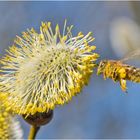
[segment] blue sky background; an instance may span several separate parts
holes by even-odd
[[[128,93],[126,94],[121,90],[119,84],[114,84],[110,79],[105,81],[104,81],[102,77],[97,77],[95,73],[91,78],[89,85],[85,87],[81,94],[76,97],[68,104],[64,106],[57,107],[54,111],[54,117],[52,121],[47,125],[42,127],[37,136],[37,138],[80,138],[78,139],[85,138],[140,138],[140,132],[139,134],[140,126],[140,85],[128,82]],[[97,47],[96,53],[97,51],[101,56],[100,60],[103,59],[119,59],[113,51],[111,45],[109,38],[109,34],[110,22],[114,20],[115,18],[124,16],[134,18],[134,14],[130,5],[129,2],[71,2],[67,2],[64,1],[60,2],[0,2],[0,53],[4,54],[6,47],[7,49],[10,44],[11,46],[16,35],[21,35],[20,33],[28,28],[34,27],[37,31],[42,21],[51,21],[54,26],[58,22],[62,28],[63,26],[64,20],[67,19],[69,25],[72,24],[74,25],[73,33],[75,34],[80,31],[87,33],[91,30],[96,39],[94,43]],[[29,129],[29,125],[20,119],[22,126],[24,130],[24,138],[27,138],[28,133]]]

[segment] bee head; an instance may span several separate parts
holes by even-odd
[[[104,60],[100,62],[98,67],[97,74],[97,75],[101,75],[99,74],[103,73],[104,68],[105,69],[107,62],[107,60]]]

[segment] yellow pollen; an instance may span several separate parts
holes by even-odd
[[[89,45],[94,39],[91,32],[85,35],[80,31],[77,36],[73,36],[71,31],[73,26],[66,27],[66,21],[63,30],[63,34],[60,33],[59,25],[57,24],[54,31],[51,27],[51,22],[42,22],[40,29],[40,33],[37,33],[33,28],[22,33],[22,37],[17,36],[14,41],[14,45],[9,48],[6,55],[0,60],[1,68],[0,75],[1,73],[0,81],[0,85],[1,96],[4,100],[4,104],[8,110],[12,109],[12,111],[18,114],[25,114],[27,115],[32,114],[32,115],[38,112],[46,112],[54,109],[58,105],[63,105],[71,100],[73,96],[74,96],[81,92],[84,86],[87,85],[88,81],[96,66],[95,62],[100,55],[92,52],[97,48],[94,46]]]

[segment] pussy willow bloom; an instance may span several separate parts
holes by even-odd
[[[1,106],[0,107],[0,139],[6,140],[11,139],[22,139],[23,137],[23,132],[19,123],[17,119],[10,113],[5,110],[6,109]]]
[[[55,30],[52,30],[50,22],[43,22],[40,28],[40,33],[37,33],[33,28],[22,33],[22,37],[17,36],[15,40],[15,44],[8,49],[6,54],[0,62],[1,66],[1,72],[0,83],[1,87],[0,89],[3,93],[5,101],[5,105],[10,109],[19,114],[30,114],[32,115],[38,112],[46,112],[50,110],[53,110],[56,105],[62,105],[67,102],[71,100],[71,98],[77,94],[82,90],[83,86],[87,84],[92,73],[93,69],[96,65],[94,61],[100,56],[92,51],[95,50],[95,46],[91,46],[88,44],[94,40],[90,32],[84,36],[80,31],[77,36],[73,36],[71,32],[72,26],[66,28],[66,21],[64,25],[63,33],[61,34],[59,29],[59,25],[56,25]]]

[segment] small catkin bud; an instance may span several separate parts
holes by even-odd
[[[35,126],[39,126],[47,124],[52,120],[53,116],[53,112],[54,111],[50,110],[47,112],[39,113],[38,111],[36,114],[27,116],[26,115],[22,115],[23,119],[28,123],[31,125]]]

